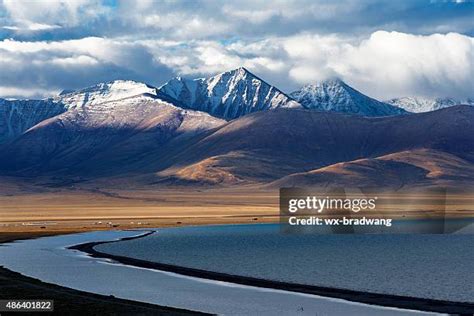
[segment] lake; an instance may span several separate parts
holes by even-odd
[[[358,303],[345,300],[279,290],[269,289],[185,276],[173,273],[134,267],[115,263],[105,259],[90,257],[81,252],[69,249],[71,245],[100,241],[108,241],[133,236],[142,233],[135,231],[103,231],[48,237],[18,241],[0,245],[0,264],[9,269],[46,282],[84,291],[155,304],[169,306],[222,315],[354,315],[379,316],[434,315],[435,313],[413,311]],[[205,230],[212,232],[223,228],[209,227]],[[180,232],[181,229],[170,229],[170,233]],[[160,234],[169,230],[159,229]],[[192,257],[187,258],[193,262]]]
[[[255,225],[231,225],[158,229],[156,233],[143,238],[98,245],[94,249],[106,253],[150,261],[230,274],[296,283],[416,297],[465,302],[474,302],[474,234],[358,234],[347,235],[283,234],[278,224],[257,224]]]

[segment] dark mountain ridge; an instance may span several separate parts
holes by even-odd
[[[79,176],[90,179],[113,177],[136,181],[144,185],[227,185],[268,183],[296,173],[308,172],[343,162],[349,162],[360,159],[373,159],[392,154],[415,151],[422,156],[425,149],[428,161],[434,151],[449,157],[460,159],[468,164],[474,163],[474,108],[469,106],[457,106],[432,112],[405,116],[371,118],[337,113],[290,109],[279,109],[267,112],[257,112],[229,122],[220,121],[204,113],[179,109],[165,102],[141,96],[136,98],[131,116],[129,102],[117,101],[102,105],[117,108],[112,120],[107,113],[105,117],[95,108],[93,113],[73,112],[50,119],[36,126],[27,133],[2,150],[0,157],[2,173],[10,175]],[[127,113],[126,125],[117,120],[117,113]],[[413,172],[413,168],[401,168],[399,172]],[[395,167],[395,163],[386,163],[386,167]],[[384,159],[377,165],[383,168]],[[90,121],[101,124],[89,125]],[[449,176],[456,178],[456,173]]]

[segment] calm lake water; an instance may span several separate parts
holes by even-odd
[[[435,313],[421,312],[357,303],[344,300],[279,290],[261,288],[185,276],[173,273],[134,267],[115,263],[105,259],[90,257],[79,251],[68,249],[68,246],[95,241],[107,241],[138,235],[138,231],[103,231],[48,237],[18,241],[6,244],[0,244],[0,264],[7,268],[43,281],[79,290],[166,306],[170,306],[221,315],[257,315],[261,316],[286,315],[310,316],[319,315],[344,316],[349,315],[382,316],[434,315]]]
[[[258,224],[256,225],[233,225],[160,229],[152,235],[138,239],[99,245],[96,249],[103,252],[157,262],[238,275],[305,284],[358,290],[455,301],[474,302],[474,234],[447,234],[443,235],[411,234],[333,235],[282,234],[278,224]]]

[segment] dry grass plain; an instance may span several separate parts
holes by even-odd
[[[7,194],[0,195],[0,234],[7,234],[25,232],[58,233],[110,229],[119,229],[191,225],[272,222],[279,222],[279,190],[263,190],[256,187],[246,187],[222,189],[138,189],[131,190],[76,188],[72,189],[34,190],[26,190],[16,187],[10,187]],[[379,200],[384,202],[377,204],[377,212],[356,214],[362,216],[379,216],[396,218],[431,217],[441,216],[458,217],[474,217],[474,195],[470,194],[449,195],[443,203],[433,202],[440,197],[407,192],[379,194]]]
[[[278,192],[250,192],[243,190],[226,191],[168,190],[157,190],[126,191],[112,190],[108,191],[86,190],[60,190],[53,192],[45,192],[14,194],[0,196],[0,232],[59,232],[130,228],[141,227],[157,227],[187,225],[262,222],[278,221]]]

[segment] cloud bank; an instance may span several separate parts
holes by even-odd
[[[194,77],[211,75],[237,67],[243,66],[289,93],[304,84],[309,84],[331,77],[339,77],[371,96],[383,99],[401,96],[434,96],[473,97],[474,23],[472,18],[473,2],[427,1],[388,2],[372,1],[242,1],[220,5],[215,1],[171,2],[167,1],[120,1],[80,0],[72,1],[52,0],[45,2],[3,0],[0,5],[0,97],[44,97],[58,92],[63,89],[76,89],[102,81],[130,78],[158,86],[175,75]]]

